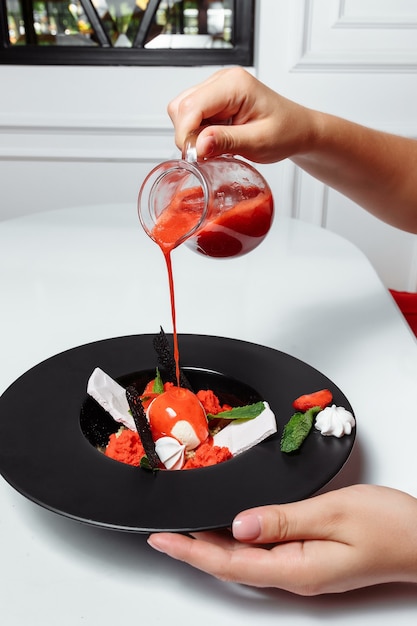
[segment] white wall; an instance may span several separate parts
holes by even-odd
[[[36,67],[0,66],[1,99],[0,104],[0,219],[41,210],[48,210],[81,204],[131,202],[134,210],[138,188],[144,176],[154,164],[176,155],[171,125],[166,112],[166,103],[183,89],[208,77],[217,67],[179,68],[152,68]],[[307,105],[334,113],[381,129],[417,137],[417,115],[415,109],[417,98],[417,2],[413,0],[258,0],[256,32],[256,58],[253,70],[260,79],[285,95]],[[367,254],[386,285],[392,288],[417,291],[417,238],[382,224],[349,201],[286,162],[262,168],[275,193],[278,211],[328,228],[349,238]]]

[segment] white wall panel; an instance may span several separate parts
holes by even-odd
[[[305,0],[297,9],[298,20],[303,24],[299,34],[298,52],[299,58],[295,60],[293,71],[313,71],[398,72],[414,72],[417,61],[417,4],[412,2],[400,2],[364,0],[360,2],[352,0]]]
[[[339,12],[341,19],[355,23],[364,23],[368,22],[377,25],[385,25],[389,28],[395,27],[399,24],[404,25],[417,22],[416,16],[417,12],[415,0],[340,0],[339,5],[340,9]]]
[[[161,161],[179,155],[174,143],[173,128],[166,111],[167,102],[181,90],[211,74],[214,68],[191,68],[175,71],[170,68],[125,68],[0,66],[0,83],[8,95],[0,103],[0,220],[41,210],[59,209],[81,203],[90,204],[114,201],[135,203],[140,184],[151,168]]]

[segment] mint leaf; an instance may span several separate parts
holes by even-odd
[[[140,460],[140,468],[150,471],[155,472],[159,470],[159,468],[157,467],[152,467],[148,460],[147,456],[143,456]]]
[[[323,410],[318,405],[304,412],[296,412],[285,425],[281,440],[281,451],[287,453],[296,451],[302,444],[310,432],[312,428],[316,414]]]
[[[213,419],[230,419],[228,420],[236,419],[253,419],[259,415],[265,408],[264,403],[261,401],[256,403],[248,405],[243,406],[235,407],[229,410],[223,411],[216,414],[207,414],[208,420]]]
[[[164,392],[164,385],[158,367],[156,369],[156,375],[153,386],[153,392],[156,393],[160,394]]]

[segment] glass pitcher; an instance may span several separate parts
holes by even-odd
[[[218,258],[234,257],[251,251],[263,241],[273,223],[274,203],[270,187],[261,174],[244,160],[229,155],[197,160],[196,139],[198,131],[189,135],[185,143],[181,159],[164,162],[153,169],[143,182],[138,199],[138,210],[140,221],[146,233],[167,253],[183,243],[193,250],[207,256]]]

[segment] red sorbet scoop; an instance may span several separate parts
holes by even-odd
[[[173,437],[186,446],[186,450],[192,450],[208,438],[208,423],[204,409],[196,395],[186,388],[172,386],[166,391],[156,397],[150,405],[147,412],[153,437],[155,441],[161,437],[166,436]]]

